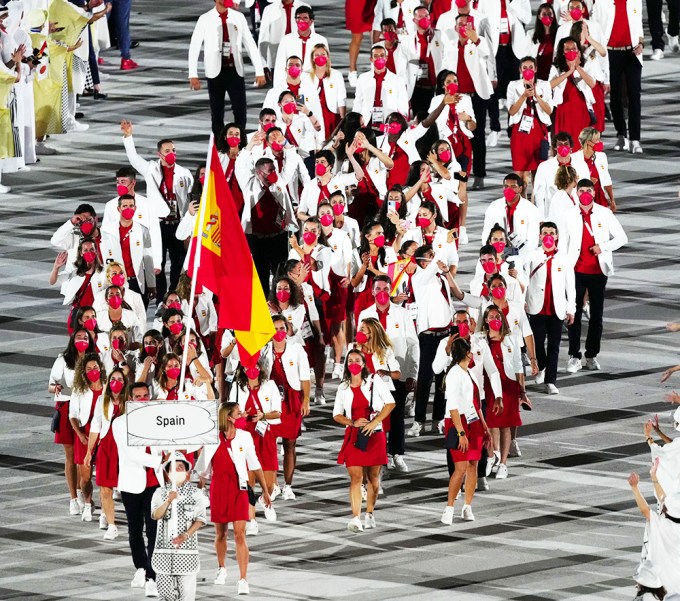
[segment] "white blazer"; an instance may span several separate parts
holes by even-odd
[[[401,134],[397,140],[396,145],[404,151],[408,157],[411,163],[421,160],[420,154],[416,147],[416,142],[425,135],[429,131],[420,123],[413,128],[410,128],[403,132]],[[389,139],[388,135],[384,134],[377,137],[376,145],[382,151],[389,155],[390,151]],[[451,171],[456,170],[455,165],[450,167]],[[452,157],[452,163],[456,163],[455,157]]]
[[[513,221],[513,231],[526,243],[520,252],[520,256],[524,256],[530,251],[538,246],[539,224],[541,220],[541,216],[538,209],[529,201],[521,197],[515,211]],[[486,209],[484,221],[483,232],[481,238],[482,244],[485,244],[491,230],[495,224],[500,224],[508,233],[507,221],[507,217],[505,208],[506,204],[505,198],[501,198],[492,202]]]
[[[258,47],[262,64],[266,67],[273,68],[274,62],[281,39],[284,37],[286,29],[286,12],[282,5],[281,0],[275,0],[270,4],[266,5],[262,13],[258,39]],[[294,0],[292,4],[291,13],[291,31],[295,31],[295,11],[302,6],[310,6],[300,0]]]
[[[384,262],[378,259],[376,267],[379,271],[386,272],[387,265],[388,265],[397,261],[397,257],[396,253],[391,246],[385,246],[385,260]],[[365,274],[358,286],[354,287],[354,292],[360,292],[364,290],[369,276]],[[361,260],[358,253],[359,249],[355,249],[355,261],[356,265],[361,265]]]
[[[257,393],[257,397],[264,413],[281,412],[282,400],[278,387],[273,380],[266,380],[261,385]],[[231,389],[229,397],[229,402],[238,402],[242,412],[245,411],[247,401],[251,391],[246,388],[244,389],[235,383]],[[266,420],[272,425],[281,423],[280,418]]]
[[[381,97],[384,120],[391,112],[398,112],[407,118],[409,112],[409,100],[406,79],[392,73],[388,70],[385,74],[381,90]],[[360,74],[357,83],[352,111],[362,114],[365,124],[371,123],[376,87],[376,82],[373,70]]]
[[[555,314],[559,319],[564,320],[567,314],[575,315],[575,280],[573,268],[573,264],[565,251],[558,249],[551,262],[551,278],[552,296]],[[543,308],[547,275],[547,257],[542,248],[538,248],[530,256],[525,268],[528,284],[526,296],[528,314],[533,315],[538,314]]]
[[[450,418],[452,410],[457,410],[461,416],[466,415],[476,414],[476,409],[474,405],[474,387],[476,386],[478,391],[481,407],[481,400],[483,397],[483,388],[471,370],[466,371],[459,365],[454,365],[446,375],[445,384],[446,410],[446,416]]]
[[[460,205],[461,201],[454,190],[453,185],[458,185],[457,180],[443,180],[439,183],[433,181],[430,183],[431,193],[444,222],[447,222],[449,218],[448,209],[449,202]],[[427,200],[420,190],[408,202],[407,216],[406,220],[412,224],[416,224],[417,214],[418,210],[423,201]],[[454,157],[452,157],[451,171],[460,170],[460,166]],[[409,229],[409,231],[417,229],[420,230],[417,226],[413,225]],[[454,165],[458,166],[457,170]],[[452,186],[451,182],[455,182]],[[442,241],[439,241],[440,246]],[[411,188],[407,188],[406,191]]]
[[[506,295],[507,301],[520,307],[524,306],[524,294],[519,284],[518,280],[508,274],[508,264],[504,261],[501,265],[500,273],[504,278],[507,284]],[[484,283],[485,283],[485,273],[479,261],[477,261],[475,274],[470,282],[469,288],[472,295],[481,296]],[[522,272],[522,263],[514,265],[518,272],[518,277]],[[519,258],[518,256],[508,257],[511,261]]]
[[[55,401],[61,401],[59,402],[69,401],[72,394],[71,388],[73,384],[74,374],[74,370],[70,369],[66,364],[62,354],[59,354],[55,360],[51,369],[49,379],[49,384],[59,384],[63,387],[61,393],[55,393]]]
[[[555,178],[559,165],[557,157],[552,157],[539,164],[536,173],[534,180],[533,201],[538,210],[541,218],[547,216],[549,208],[549,202],[557,191],[555,183]],[[571,156],[571,165],[576,171],[579,180],[590,178],[590,172],[581,155],[574,153]]]
[[[379,376],[377,372],[382,371],[389,372],[400,371],[400,366],[396,358],[392,348],[384,349],[384,353],[382,358],[375,354],[372,355],[373,366],[375,371],[375,376],[383,381],[391,393],[395,390],[394,384],[391,376]],[[358,349],[357,343],[350,343],[348,350]]]
[[[127,282],[124,283],[124,298],[136,315],[142,332],[146,332],[147,317],[142,296],[138,293],[130,289]],[[108,306],[104,297],[105,288],[102,288],[102,290],[96,293],[93,307],[97,314],[108,311]]]
[[[613,27],[615,16],[615,4],[614,0],[598,0],[593,7],[591,19],[599,24],[603,34],[603,39],[606,46],[610,46],[609,42]],[[641,0],[627,0],[626,6],[632,46],[634,47],[639,43],[640,39],[644,39],[643,20],[643,9]],[[642,54],[636,57],[642,65],[643,59]]]
[[[436,121],[440,139],[447,140],[453,133],[448,124],[449,109],[444,108]],[[454,105],[457,114],[465,113],[474,120],[475,116],[470,96],[463,94],[459,102]],[[443,95],[437,95],[433,97],[428,113],[432,113],[437,108],[441,102]],[[469,138],[473,138],[473,132],[469,130],[464,122],[459,121],[461,131]]]
[[[477,45],[470,40],[466,40],[464,55],[464,59],[478,95],[484,100],[488,100],[493,93],[493,89],[487,63],[489,57],[495,55],[491,51],[489,43],[484,37],[480,35]],[[454,48],[445,53],[442,68],[457,72],[458,66],[458,48]],[[470,117],[474,114],[470,112]]]
[[[520,341],[515,335],[509,335],[504,338],[501,343],[501,347],[503,352],[503,366],[506,377],[512,380],[516,380],[516,374],[523,373],[523,367],[521,355],[521,349],[523,345],[523,341]]]
[[[75,298],[88,275],[78,276],[74,270],[67,279],[62,282],[60,292],[64,296],[63,305],[69,305],[73,303]],[[98,293],[103,292],[108,285],[104,274],[104,270],[93,273],[89,284],[96,299]]]
[[[286,74],[285,68],[288,58],[292,56],[298,56],[302,61],[302,68],[303,72],[312,70],[311,54],[314,47],[318,44],[322,44],[329,48],[330,47],[326,38],[312,30],[312,31],[306,42],[304,56],[303,53],[303,42],[294,26],[291,33],[284,35],[281,39],[276,55],[273,73],[273,85],[278,86],[285,82]]]
[[[286,343],[286,347],[281,358],[284,371],[288,383],[290,387],[297,391],[302,391],[302,381],[310,381],[311,373],[309,362],[306,352],[302,344],[294,341],[289,338]],[[273,343],[269,342],[262,351],[261,356],[265,372],[270,377],[274,359]]]
[[[292,334],[288,340],[304,345],[304,339],[312,336],[311,323],[306,323],[307,313],[307,297],[304,302],[295,307],[290,306],[281,313],[285,317],[292,328]],[[316,319],[313,319],[310,311],[310,321],[319,320],[318,312],[314,304],[313,293],[311,299],[311,306],[314,308]],[[223,345],[222,349],[227,345]]]
[[[590,19],[583,19],[583,21],[587,26],[589,33],[593,39],[606,47],[606,41],[600,26],[599,23]],[[562,21],[562,23],[558,28],[554,43],[554,50],[553,54],[556,55],[559,42],[564,38],[570,37],[571,29],[575,22],[571,21]]]
[[[204,291],[200,294],[196,295],[197,303],[196,301],[195,312],[200,330],[199,335],[206,336],[218,330],[218,316],[212,298],[212,294]],[[184,315],[193,314],[186,300],[182,300],[182,310]]]
[[[153,265],[151,260],[152,244],[149,230],[139,222],[133,221],[129,235],[129,246],[131,259],[134,269],[134,274],[125,274],[129,277],[136,277],[140,289],[143,293],[148,286],[155,287],[155,277]],[[124,263],[121,241],[119,231],[119,222],[108,222],[102,229],[102,243],[101,250],[104,263],[115,261],[123,265]]]
[[[261,469],[261,465],[257,456],[252,436],[248,431],[237,429],[235,437],[232,441],[229,453],[235,466],[239,479],[240,485],[244,490],[248,482],[248,472]],[[212,460],[219,446],[220,445],[205,445],[203,451],[197,461],[195,467],[196,472],[201,476],[207,479],[212,478]]]
[[[513,52],[518,59],[524,56],[527,50],[526,37],[524,26],[530,23],[532,14],[530,0],[515,0],[506,3],[508,19],[508,29],[511,35],[511,44]],[[488,36],[493,55],[497,55],[501,30],[501,0],[485,0],[480,4],[482,13],[479,25],[480,35]]]
[[[445,287],[446,299],[442,293],[442,282],[439,276],[438,260],[444,261],[446,257],[446,251],[442,249],[435,253],[434,258],[425,269],[418,267],[411,280],[415,301],[417,308],[416,326],[418,333],[434,328],[445,328],[451,323],[453,312],[453,304],[450,289],[447,282]]]
[[[290,132],[296,144],[292,146],[302,158],[307,158],[310,154],[316,150],[317,142],[317,132],[313,126],[310,118],[302,113],[295,114],[290,124]],[[276,127],[280,128],[285,136],[288,126],[280,117],[276,122]]]
[[[142,493],[146,487],[146,468],[153,468],[160,485],[164,482],[163,474],[161,466],[162,452],[159,447],[151,447],[148,454],[144,447],[136,447],[128,446],[127,434],[128,436],[126,417],[123,415],[113,421],[111,426],[118,451],[119,466],[118,481],[118,491],[136,494]]]
[[[332,252],[331,269],[338,276],[346,278],[351,271],[347,269],[353,260],[353,252],[352,243],[349,234],[342,230],[334,227],[331,233],[327,238],[328,245]]]
[[[72,392],[69,406],[69,419],[74,418],[78,420],[82,428],[87,424],[92,406],[93,392],[88,388],[85,392],[79,393],[74,391]],[[103,397],[104,391],[102,391],[101,397]]]
[[[517,102],[524,92],[524,81],[521,79],[509,82],[507,90],[507,105],[512,106]],[[548,103],[552,107],[552,90],[549,82],[540,80],[535,81],[535,89],[536,95]],[[551,125],[551,116],[544,112],[540,105],[536,100],[535,105],[536,114],[542,123],[549,128]],[[528,101],[524,100],[518,111],[515,115],[509,116],[509,125],[513,125],[520,122]]]
[[[331,68],[329,76],[323,78],[322,83],[327,109],[335,113],[339,113],[340,108],[346,107],[347,99],[347,94],[343,74],[336,69]],[[321,124],[321,129],[318,135],[319,142],[318,147],[320,147],[325,140],[325,123],[323,115],[323,111],[319,107],[319,111],[313,109],[314,114]],[[304,73],[301,77],[302,81],[309,79],[312,85],[317,91],[316,96],[320,98],[320,88],[318,79],[313,70],[309,73]]]
[[[409,98],[413,93],[418,76],[420,58],[420,42],[415,29],[412,33],[407,33],[399,36],[399,44],[398,49],[405,54],[407,61],[407,73],[401,76],[406,78]],[[429,43],[427,52],[433,61],[435,71],[434,77],[442,70],[445,42],[442,32],[438,30],[434,30],[432,38]]]
[[[437,255],[449,266],[457,266],[459,263],[459,256],[456,247],[455,241],[450,243],[448,241],[448,230],[440,225],[435,227],[432,245],[433,252]],[[416,242],[421,246],[426,243],[424,237],[422,228],[418,227],[412,227],[406,233],[403,238],[403,242],[412,240]]]
[[[207,386],[210,384],[204,384],[197,386],[190,380],[185,380],[183,395],[179,396],[178,394],[178,400],[208,400],[207,391]],[[159,400],[167,400],[168,391],[164,389],[159,385],[158,381],[154,379],[152,382],[152,398]]]
[[[421,3],[417,0],[403,0],[400,4],[398,3],[393,7],[392,0],[377,0],[374,11],[374,18],[372,30],[380,32],[381,28],[380,23],[385,19],[390,18],[394,20],[395,24],[398,23],[399,9],[401,8],[403,16],[404,28],[408,34],[414,33],[416,29],[413,12]]]
[[[330,286],[329,277],[333,258],[331,249],[327,246],[317,244],[313,249],[310,257],[320,264],[320,269],[311,272],[312,278],[315,284],[324,291],[330,292]],[[288,259],[301,260],[297,251],[291,248]]]
[[[380,413],[386,404],[394,404],[394,399],[386,384],[381,378],[371,374],[361,385],[361,390],[370,404],[372,395],[372,406],[374,412]],[[351,388],[348,383],[341,382],[337,390],[333,410],[333,416],[342,415],[352,420],[352,405],[354,396]],[[376,430],[382,431],[382,424],[379,424]]]
[[[595,103],[595,99],[591,88],[580,76],[578,72],[575,72],[573,76],[577,88],[583,95],[589,110]],[[563,101],[563,96],[567,81],[566,79],[553,88],[553,103],[555,107],[561,105]],[[553,64],[549,76],[550,81],[558,77],[563,73]]]
[[[217,78],[222,68],[222,46],[223,40],[222,21],[217,9],[214,8],[200,16],[195,26],[191,39],[188,56],[189,78],[198,78],[198,62],[200,51],[203,46],[205,75],[209,79]],[[251,33],[245,16],[236,9],[228,9],[227,22],[231,51],[234,61],[234,66],[238,74],[243,78],[244,72],[242,53],[244,44],[255,69],[256,76],[263,76],[264,72],[258,49]]]
[[[420,356],[420,349],[416,330],[409,311],[395,304],[390,303],[386,320],[387,326],[386,331],[392,343],[392,351],[401,372],[400,381],[404,382],[408,379],[417,379]],[[365,309],[359,314],[358,323],[367,318],[378,318],[377,306],[373,304]]]
[[[599,183],[603,188],[612,185],[612,179],[608,167],[608,160],[607,155],[603,152],[595,152],[592,158],[594,157],[594,162],[599,178]],[[587,164],[583,155],[583,151],[582,149],[572,154],[573,161],[583,162],[587,168]],[[589,174],[587,179],[591,179],[589,168],[588,170]]]
[[[296,211],[304,213],[309,216],[316,216],[319,202],[320,190],[319,179],[315,177],[305,184],[300,197],[300,202]],[[353,172],[346,174],[340,173],[333,176],[329,181],[327,187],[329,196],[338,191],[344,192],[347,187],[356,185],[358,182],[355,174]]]
[[[102,393],[98,399],[95,408],[95,410],[90,429],[90,433],[98,433],[100,441],[107,435],[110,429],[112,422],[111,418],[113,414],[114,408],[113,403],[110,403],[108,409],[108,415],[104,415],[104,393]]]
[[[80,228],[73,225],[69,219],[57,229],[50,239],[50,244],[60,250],[68,251],[78,246],[80,238]]]

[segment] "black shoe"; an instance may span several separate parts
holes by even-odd
[[[99,92],[95,91],[93,96],[94,98],[94,100],[103,100],[107,99],[107,95]]]
[[[484,190],[485,186],[484,185],[484,178],[482,177],[474,177],[474,180],[472,185],[470,189],[474,191],[479,191]]]
[[[84,114],[81,112],[76,112],[75,114],[75,118],[77,119],[81,119],[84,118]]]
[[[134,49],[138,48],[140,44],[138,40],[131,40],[130,48],[133,49]]]

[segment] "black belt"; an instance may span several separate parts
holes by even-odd
[[[609,47],[608,45],[607,50],[614,51],[629,51],[634,49],[634,47],[633,46],[615,47]]]

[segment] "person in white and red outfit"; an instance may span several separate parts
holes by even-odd
[[[537,62],[537,78],[541,80],[548,80],[553,61],[557,23],[555,16],[555,12],[551,3],[547,2],[540,5],[537,10],[534,30],[528,32],[527,43],[527,54],[536,58]]]
[[[101,240],[101,233],[96,212],[94,208],[88,204],[80,204],[74,211],[73,216],[62,225],[57,230],[51,237],[50,242],[55,248],[74,254],[81,239],[86,237],[91,238],[95,241],[98,255],[101,261],[101,252],[100,248]]]
[[[295,55],[291,55],[287,60],[285,64],[286,78],[275,85],[268,91],[263,104],[263,108],[269,108],[274,109],[277,113],[279,119],[284,113],[279,105],[281,94],[285,91],[291,92],[294,102],[309,106],[310,110],[314,110],[318,120],[321,109],[319,102],[317,89],[312,85],[307,73],[303,73],[302,64],[303,62],[301,58]]]
[[[216,144],[218,151],[218,155],[228,183],[232,198],[240,218],[242,214],[244,203],[244,196],[235,173],[236,160],[241,150],[246,147],[247,142],[244,128],[233,122],[225,125],[222,138],[216,139]]]
[[[331,66],[331,57],[328,47],[322,44],[317,44],[312,47],[311,57],[313,65],[309,75],[305,74],[305,78],[309,77],[312,85],[316,87],[319,100],[320,110],[318,117],[322,122],[323,126],[319,138],[321,142],[330,139],[340,124],[346,113],[346,89],[342,73]]]
[[[579,137],[582,149],[574,154],[576,160],[583,159],[589,170],[589,178],[595,186],[595,203],[609,208],[615,213],[617,208],[615,200],[612,181],[608,166],[608,160],[604,150],[604,144],[601,139],[600,131],[592,127],[588,127],[583,130]]]
[[[382,26],[384,20],[388,19],[394,22],[396,30],[404,31],[409,34],[414,33],[416,26],[413,20],[414,12],[417,7],[421,5],[420,0],[376,0],[372,29],[372,39],[373,43],[378,42],[384,30]]]

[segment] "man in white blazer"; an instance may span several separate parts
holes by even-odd
[[[574,373],[582,368],[581,353],[581,319],[585,295],[588,291],[590,307],[590,317],[585,347],[586,369],[595,370],[602,369],[596,357],[599,353],[603,327],[603,315],[606,284],[609,276],[614,273],[613,252],[627,243],[628,239],[621,225],[610,209],[594,203],[594,186],[590,180],[581,180],[577,187],[579,199],[579,211],[582,222],[582,234],[581,241],[577,248],[578,258],[575,265],[576,311],[573,324],[568,328],[569,338],[569,359],[567,369],[568,373]]]
[[[203,46],[205,75],[207,80],[211,111],[212,131],[217,137],[224,126],[224,116],[225,94],[228,94],[234,115],[234,121],[245,129],[246,123],[246,97],[243,59],[242,55],[244,45],[255,70],[255,84],[262,88],[265,84],[264,72],[257,45],[251,33],[245,16],[235,8],[227,8],[231,3],[226,0],[215,0],[215,8],[201,15],[197,22],[191,39],[188,56],[190,85],[193,90],[200,90],[201,84],[198,74],[198,62],[201,49]]]
[[[642,0],[599,0],[594,5],[592,19],[598,23],[603,33],[604,41],[608,51],[611,91],[610,89],[610,107],[618,139],[613,150],[629,150],[636,155],[643,152],[640,142],[641,124],[641,78],[644,41]],[[624,79],[628,103],[628,128],[626,124],[623,99],[624,89]]]
[[[298,7],[310,5],[300,0],[275,0],[263,9],[258,38],[258,46],[263,66],[268,73],[268,80],[272,76],[271,72],[273,68],[279,45],[283,37],[295,30],[296,26],[294,16]]]
[[[539,373],[534,380],[536,384],[545,384],[545,393],[550,394],[558,394],[556,380],[563,321],[569,325],[573,323],[575,311],[575,283],[573,266],[563,250],[559,246],[559,232],[556,223],[547,221],[542,223],[539,236],[541,245],[530,254],[525,265],[525,277],[528,282],[526,297],[527,312],[534,337]]]
[[[352,110],[361,114],[367,127],[370,123],[375,127],[382,123],[391,112],[398,112],[407,117],[409,110],[409,102],[406,81],[401,77],[392,73],[386,69],[387,51],[384,45],[379,43],[372,46],[370,57],[372,65],[371,71],[363,73],[358,77],[354,102]]]
[[[359,315],[358,323],[367,318],[374,318],[380,321],[392,343],[392,349],[400,367],[400,379],[393,381],[395,389],[392,394],[395,401],[395,408],[391,414],[391,425],[388,437],[388,470],[393,468],[402,473],[409,472],[403,457],[405,452],[404,423],[405,404],[408,393],[414,391],[419,367],[420,351],[417,333],[412,319],[408,310],[390,301],[391,281],[387,275],[377,275],[373,281],[372,292],[376,303],[364,309]]]
[[[416,26],[413,18],[415,9],[421,5],[420,0],[377,0],[374,12],[374,20],[372,29],[373,43],[377,43],[380,39],[380,35],[382,30],[381,24],[384,19],[391,19],[394,21],[397,30],[403,31],[408,34],[414,33]]]
[[[124,120],[120,123],[123,134],[123,142],[128,160],[133,168],[144,177],[146,184],[147,198],[160,218],[160,226],[162,243],[160,268],[156,273],[156,292],[159,298],[163,298],[167,290],[176,288],[183,265],[186,252],[183,241],[178,239],[176,235],[177,227],[188,206],[190,191],[193,185],[193,177],[190,171],[176,163],[176,149],[173,141],[167,138],[159,140],[157,144],[158,160],[147,161],[137,153],[133,137],[133,126],[130,121]],[[170,272],[169,289],[165,273],[166,257],[170,258]],[[167,211],[161,210],[164,205]]]
[[[101,233],[96,212],[92,205],[83,203],[79,205],[75,210],[73,216],[58,228],[51,238],[50,243],[57,249],[70,252],[73,256],[72,261],[75,260],[74,248],[77,252],[78,245],[82,237],[92,237],[100,246]]]

